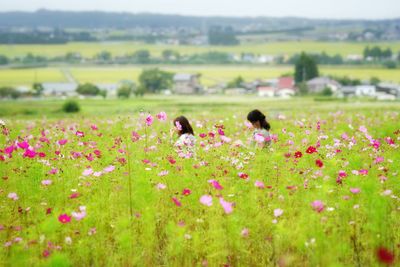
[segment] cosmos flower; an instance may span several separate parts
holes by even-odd
[[[8,194],[8,198],[14,201],[17,201],[19,198],[17,194],[18,193],[13,192]]]
[[[357,194],[361,192],[362,191],[358,188],[350,188],[350,192],[354,194]]]
[[[387,249],[388,248],[383,247],[379,247],[376,252],[377,257],[378,261],[384,264],[389,265],[393,264],[395,259],[394,253]]]
[[[200,203],[206,206],[212,206],[213,202],[212,203],[212,199],[213,201],[212,196],[208,195],[204,195],[200,197]]]
[[[311,154],[318,152],[317,151],[317,149],[313,146],[309,146],[306,151],[306,153]]]
[[[159,113],[156,115],[156,116],[159,121],[166,121],[167,119],[167,114],[163,111]]]
[[[301,158],[302,156],[302,152],[298,151],[297,150],[294,154],[294,157],[297,158]]]
[[[224,210],[225,213],[228,214],[232,213],[233,211],[233,203],[225,201],[221,196],[219,200],[219,201]]]
[[[262,189],[266,187],[265,186],[263,182],[261,181],[257,181],[259,180],[255,181],[254,185],[257,187]]]
[[[182,195],[187,196],[189,196],[191,194],[191,190],[187,188],[185,188],[184,190],[183,188]]]
[[[70,222],[71,221],[71,217],[66,214],[61,214],[58,218],[59,222],[63,223],[61,224],[66,224]]]
[[[322,160],[318,159],[315,161],[317,167],[322,168],[324,164],[323,164]]]
[[[275,217],[279,217],[283,214],[283,210],[279,208],[274,210],[274,215]]]
[[[323,211],[325,207],[322,201],[318,200],[316,200],[312,202],[311,205],[314,210],[319,213],[321,213]]]
[[[181,207],[182,205],[180,201],[175,197],[173,197],[172,200],[176,206]]]
[[[208,184],[209,183],[217,190],[222,190],[223,188],[219,183],[218,181],[214,180],[208,180]]]
[[[145,122],[147,126],[151,126],[152,125],[154,120],[152,116],[152,114],[151,116],[150,114],[146,117]]]

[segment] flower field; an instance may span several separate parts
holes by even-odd
[[[188,115],[196,135],[195,154],[190,157],[180,157],[172,145],[177,136],[170,137],[171,121],[180,114],[173,111],[164,113],[160,110],[113,116],[91,116],[56,118],[32,118],[4,119],[0,141],[0,266],[364,266],[399,265],[400,247],[400,173],[400,110],[355,109],[290,112],[265,111],[272,126],[272,145],[266,149],[258,149],[247,145],[253,131],[245,120],[248,109],[221,111],[206,115],[200,112],[192,112]]]

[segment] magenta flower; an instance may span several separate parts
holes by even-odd
[[[241,172],[239,172],[238,175],[241,179],[246,179],[250,176],[248,174]]]
[[[57,168],[53,168],[49,171],[50,172],[48,173],[53,175],[58,173],[58,169]]]
[[[229,214],[233,212],[233,203],[225,201],[222,197],[219,200],[220,203],[224,210],[226,214]]]
[[[323,211],[325,207],[322,201],[318,200],[316,200],[312,202],[311,205],[314,210],[319,213],[321,213]]]
[[[58,141],[58,144],[60,145],[64,145],[69,141],[67,139],[62,139]]]
[[[75,135],[76,133],[76,136],[80,137],[84,137],[84,135],[85,137],[84,132],[80,131],[76,131]]]
[[[24,157],[33,158],[36,156],[36,152],[34,150],[29,149],[25,150],[25,151],[23,155]]]
[[[206,206],[212,206],[212,196],[210,195],[204,195],[200,197],[200,203]]]
[[[384,161],[384,157],[377,157],[375,160],[375,162],[376,164],[381,163]]]
[[[22,141],[24,142],[19,142],[17,143],[18,147],[20,147],[22,149],[28,149],[29,147],[29,143],[26,141]]]
[[[361,192],[362,191],[358,188],[350,188],[350,192],[354,194],[357,194]]]
[[[152,125],[154,120],[152,116],[152,115],[149,114],[146,118],[145,122],[147,126],[151,126]]]
[[[182,205],[180,201],[175,197],[173,197],[172,200],[176,206],[181,207]]]
[[[219,183],[218,181],[214,180],[208,180],[208,184],[209,183],[217,190],[222,190],[223,188]]]
[[[362,175],[367,175],[368,174],[368,170],[364,169],[360,169],[362,170],[359,170],[359,174]]]
[[[61,222],[63,224],[69,223],[71,221],[71,217],[66,214],[61,214],[58,218],[59,222]]]
[[[15,146],[11,145],[11,146],[5,148],[4,152],[7,154],[12,154],[15,149]]]
[[[158,120],[162,121],[166,121],[167,119],[167,115],[166,113],[162,111],[163,112],[158,113],[156,116]]]
[[[191,190],[187,188],[185,188],[184,190],[183,188],[182,195],[187,196],[189,196],[191,194]]]

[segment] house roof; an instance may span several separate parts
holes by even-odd
[[[317,77],[312,79],[308,81],[307,80],[307,85],[312,86],[323,86],[327,84],[332,84],[337,86],[341,86],[340,85],[338,82],[327,77]]]
[[[198,75],[194,74],[182,73],[178,73],[174,75],[173,80],[176,81],[190,81],[192,78],[193,77]]]
[[[278,86],[277,84],[278,89],[293,89],[294,85],[294,79],[291,77],[282,77],[278,79]]]

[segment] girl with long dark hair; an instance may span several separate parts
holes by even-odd
[[[271,139],[269,131],[271,127],[269,123],[266,119],[266,116],[260,111],[256,109],[252,111],[247,115],[247,120],[251,123],[254,129],[252,140],[252,144],[257,144],[258,146],[263,148],[271,144]]]
[[[179,116],[173,120],[173,123],[175,131],[179,137],[177,141],[175,142],[174,146],[176,149],[180,157],[185,157],[185,158],[194,156],[193,155],[193,150],[195,143],[196,139],[194,135],[193,129],[189,121],[186,117],[182,116]]]

